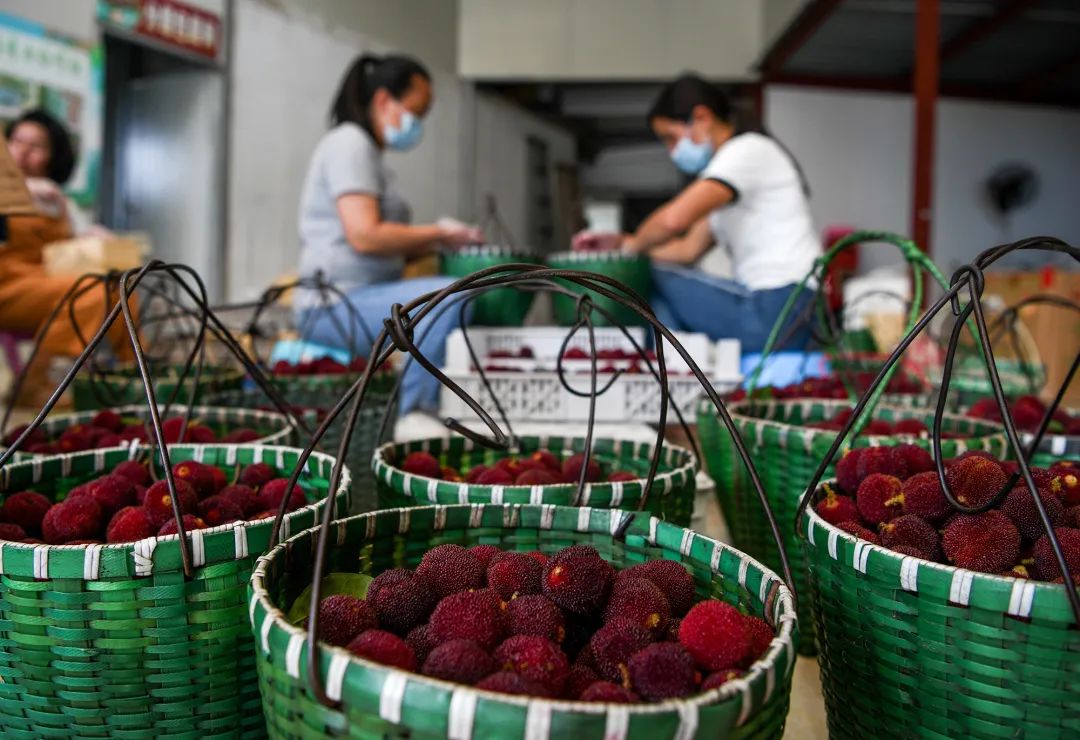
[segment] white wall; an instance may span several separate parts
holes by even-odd
[[[763,0],[493,0],[460,0],[459,71],[466,77],[478,79],[532,79],[555,80],[590,79],[666,79],[690,68],[707,75],[735,80],[746,78],[762,46]]]
[[[647,143],[606,148],[600,152],[595,161],[582,169],[581,177],[583,190],[591,195],[602,195],[607,192],[637,194],[651,194],[668,190],[674,191],[682,187],[685,181],[671,161],[666,149],[658,142]]]
[[[24,18],[41,24],[47,28],[81,41],[95,41],[99,37],[95,19],[95,3],[91,0],[4,0],[0,7],[0,12]]]
[[[975,257],[981,251],[1002,242],[1036,234],[1051,234],[1073,242],[1080,241],[1080,176],[1080,112],[1044,107],[949,99],[939,101],[934,192],[934,224],[931,248],[933,258],[946,273]],[[818,229],[838,223],[910,234],[912,178],[912,142],[913,108],[909,95],[874,94],[770,85],[765,93],[766,120],[773,133],[791,149],[803,166],[812,188],[811,206]],[[1043,186],[1036,202],[1019,212],[1006,231],[986,206],[981,183],[998,164],[1008,161],[1023,161],[1035,167]],[[886,254],[875,250],[873,265]]]

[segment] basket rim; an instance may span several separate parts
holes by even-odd
[[[959,607],[975,607],[1021,618],[1039,617],[1059,622],[1074,623],[1074,616],[1063,584],[984,573],[898,553],[854,536],[825,521],[810,505],[806,507],[798,530],[805,547],[820,550],[824,545],[830,557],[840,565],[860,572],[877,586],[913,592],[927,591],[944,594],[950,602]],[[834,480],[821,485],[836,485]],[[847,548],[840,547],[839,542],[847,543]]]
[[[628,264],[648,265],[649,261],[644,255],[636,254],[629,254],[616,250],[611,251],[559,251],[548,254],[546,259],[549,264],[561,262],[579,263],[588,262],[624,262]]]
[[[557,483],[538,486],[523,484],[490,485],[444,480],[409,473],[386,461],[391,452],[439,451],[451,442],[462,445],[462,453],[484,448],[467,438],[444,435],[400,442],[388,442],[376,448],[372,457],[371,471],[376,480],[384,481],[389,485],[394,472],[404,477],[403,490],[411,496],[411,480],[419,480],[446,486],[447,490],[493,493],[497,490],[553,489],[576,488],[577,483]],[[664,495],[679,486],[695,480],[699,462],[688,448],[665,441],[662,446],[661,462],[674,466],[671,470],[657,473],[654,479],[654,486],[660,486]],[[586,483],[583,492],[584,500],[588,502],[591,491],[606,492],[620,490],[623,495],[642,493],[646,477],[628,481]],[[559,451],[573,451],[573,445],[579,441],[583,447],[586,438],[579,436],[523,435],[515,438],[520,443],[529,443],[550,451],[550,444],[556,440],[564,444]],[[593,444],[604,443],[633,445],[635,455],[650,457],[656,448],[653,442],[622,440],[612,437],[593,437]]]
[[[190,407],[192,416],[210,416],[212,421],[226,421],[229,416],[238,417],[246,421],[283,424],[281,429],[245,444],[271,445],[280,441],[293,432],[294,428],[285,415],[277,411],[210,404],[200,404]],[[110,408],[68,412],[47,416],[41,426],[52,432],[62,427],[89,422],[103,410],[108,410],[122,416],[149,414],[149,407],[145,404],[127,404]],[[152,449],[157,447],[135,439],[129,444],[114,446],[126,449],[138,450],[144,445]],[[170,406],[170,410],[182,413],[189,409],[187,404],[175,403]]]
[[[141,375],[137,364],[133,362],[126,362],[117,364],[107,370],[93,373],[94,377],[107,381],[116,380],[125,381],[134,380],[141,381]],[[202,368],[201,372],[203,376],[209,375],[217,379],[242,379],[245,374],[243,370],[232,366],[212,363],[205,363]],[[184,363],[168,363],[165,368],[165,373],[153,372],[154,380],[171,381],[179,379],[179,374],[174,374],[178,367],[182,367]],[[85,373],[78,373],[75,378],[75,382],[94,382]],[[185,382],[194,378],[195,369],[194,364],[185,378]]]
[[[714,576],[718,574],[721,555],[726,552],[738,558],[740,563],[739,579],[743,584],[751,567],[762,577],[757,600],[767,607],[767,596],[775,590],[773,623],[776,633],[767,652],[739,677],[711,690],[685,698],[671,699],[662,702],[616,705],[631,715],[649,715],[693,711],[741,697],[745,700],[737,724],[742,725],[752,714],[770,701],[778,687],[790,679],[795,660],[794,634],[797,618],[791,592],[779,576],[754,558],[720,541],[650,516],[648,520],[649,541],[656,545],[656,531],[666,527],[681,533],[681,552],[689,557],[694,541],[702,542],[714,548],[708,565]],[[418,513],[434,512],[435,522],[444,521],[449,511],[468,511],[473,521],[479,522],[485,510],[501,510],[504,528],[522,528],[522,512],[539,515],[541,523],[552,522],[556,511],[576,510],[578,518],[577,532],[611,535],[619,529],[627,516],[641,517],[641,512],[527,504],[453,504],[383,509],[351,516],[334,522],[338,542],[344,541],[349,523],[365,519],[367,526],[366,540],[375,538],[377,519],[397,519],[396,532],[407,531],[411,517]],[[384,672],[399,682],[415,681],[454,696],[464,692],[486,700],[524,707],[540,706],[549,711],[564,710],[580,714],[607,714],[613,705],[596,702],[587,702],[509,695],[442,680],[388,666],[354,655],[343,648],[319,643],[320,660],[325,664],[337,663],[342,684],[348,665]],[[315,527],[298,533],[274,547],[259,559],[249,581],[250,600],[249,615],[252,629],[259,632],[262,654],[269,654],[269,635],[273,630],[289,635],[289,652],[298,660],[307,642],[307,631],[288,623],[282,610],[274,604],[265,584],[270,563],[307,538],[316,537],[320,527]],[[768,690],[758,707],[749,706],[753,701],[752,686],[763,682]],[[777,672],[781,658],[787,657],[778,681]],[[304,681],[297,666],[296,679]]]
[[[840,433],[835,430],[819,429],[798,424],[759,417],[750,413],[751,407],[772,409],[799,406],[805,411],[814,406],[840,409],[851,409],[850,401],[835,399],[743,399],[726,405],[733,420],[745,423],[752,423],[803,434],[809,441],[819,436],[834,437]],[[949,440],[957,442],[967,439],[978,440],[1004,438],[1004,429],[1001,425],[962,414],[947,411],[942,414],[943,419],[954,423],[971,425],[981,431],[959,439]],[[884,409],[900,414],[910,414],[921,411],[931,415],[936,414],[936,409],[924,409],[914,406],[903,406],[885,403],[876,405],[875,412]],[[900,434],[878,435],[863,434],[858,437],[860,441],[869,440],[871,444],[879,444],[886,440],[920,439],[920,435],[904,435]]]
[[[450,251],[444,251],[440,253],[441,258],[450,260],[459,257],[471,258],[482,257],[506,257],[519,258],[531,262],[538,262],[540,258],[536,255],[516,247],[495,243],[484,243],[486,244],[469,245]]]
[[[11,555],[33,552],[33,572],[24,575],[35,575],[48,571],[48,552],[85,552],[86,569],[83,580],[107,580],[100,572],[89,578],[91,572],[100,568],[101,552],[120,553],[127,557],[151,562],[146,576],[155,573],[150,556],[159,544],[180,541],[178,534],[148,537],[134,542],[53,545],[49,544],[23,543],[0,540],[0,573],[7,575],[22,575],[9,565]],[[7,494],[12,469],[31,469],[34,482],[41,481],[44,467],[58,465],[66,472],[75,459],[93,457],[96,468],[103,469],[107,463],[106,456],[125,452],[126,448],[104,448],[58,455],[38,456],[11,462],[0,470],[0,490]],[[207,536],[233,531],[236,544],[231,560],[239,560],[251,556],[247,549],[248,531],[273,528],[273,517],[254,520],[243,520],[186,532],[189,541],[199,548]],[[249,443],[230,445],[169,444],[169,451],[192,452],[191,460],[202,462],[208,449],[223,451],[227,460],[234,459],[240,449],[276,455],[279,462],[285,453],[301,454],[304,450],[295,447]],[[343,464],[341,480],[336,492],[284,515],[281,532],[288,533],[292,522],[310,515],[316,523],[324,505],[336,503],[342,495],[347,495],[352,481],[350,468]],[[314,450],[305,466],[315,464],[330,471],[336,463],[336,457]],[[134,459],[133,449],[127,459]]]

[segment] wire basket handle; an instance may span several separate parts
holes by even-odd
[[[921,310],[924,295],[923,272],[929,273],[943,288],[948,288],[948,281],[935,265],[913,241],[889,232],[879,231],[856,231],[840,239],[821,256],[815,260],[813,267],[789,296],[770,332],[758,364],[753,370],[747,383],[748,395],[752,395],[768,357],[775,349],[782,329],[794,312],[796,303],[803,290],[814,280],[819,285],[823,284],[827,267],[839,253],[857,244],[878,242],[891,245],[898,249],[906,262],[911,266],[913,285],[913,296],[906,321],[905,332],[910,332],[918,320]],[[855,413],[856,434],[865,426],[884,391],[884,386],[873,393],[866,414]],[[854,402],[858,396],[854,388],[846,383],[850,399]],[[897,368],[889,365],[886,383],[891,379]],[[819,304],[819,314],[824,314],[825,309]]]
[[[456,281],[443,289],[425,294],[404,305],[395,304],[374,344],[372,355],[364,374],[338,402],[321,424],[299,459],[290,481],[293,486],[298,472],[335,417],[350,405],[350,417],[341,444],[345,449],[361,402],[371,381],[373,370],[395,351],[407,351],[474,410],[492,433],[492,438],[476,435],[476,442],[505,449],[510,439],[474,400],[432,366],[412,341],[411,334],[416,325],[454,295],[481,288],[504,288],[544,280],[560,280],[579,285],[612,300],[637,314],[650,325],[657,340],[657,363],[661,373],[665,372],[663,339],[681,356],[701,384],[732,437],[733,443],[747,470],[778,546],[782,539],[755,466],[721,398],[705,374],[675,336],[658,320],[642,297],[617,281],[599,274],[575,270],[554,269],[525,264],[508,264],[479,271]],[[318,665],[318,652],[315,648],[321,583],[329,540],[332,515],[324,511],[317,543],[311,588],[311,610],[309,614],[307,670],[310,687],[320,702],[328,706],[336,704],[325,695]],[[792,576],[786,557],[780,547],[784,582],[791,586]],[[340,477],[342,466],[340,455],[332,475],[331,488]],[[271,538],[276,542],[281,522],[280,511]],[[578,307],[587,315],[589,303],[581,302]]]
[[[858,401],[852,416],[845,424],[816,470],[798,507],[794,524],[799,537],[805,535],[798,525],[829,465],[854,427],[854,420],[873,399],[904,352],[937,315],[948,305],[956,319],[946,348],[941,392],[938,397],[931,437],[937,475],[944,494],[955,510],[967,514],[977,514],[996,506],[1021,478],[1029,491],[1064,578],[1064,584],[1075,619],[1080,623],[1080,595],[1031,473],[1028,461],[1040,442],[1080,363],[1079,350],[1065,379],[1045,413],[1039,429],[1026,449],[1016,429],[996,365],[981,300],[985,284],[983,270],[1009,254],[1020,250],[1065,253],[1080,263],[1080,249],[1053,237],[1034,237],[985,251],[972,263],[956,271],[945,294],[923,315],[886,360],[870,388]],[[1019,467],[1019,476],[1013,475],[1004,487],[980,507],[968,507],[957,501],[946,479],[941,444],[941,430],[958,342],[964,325],[971,316],[974,320],[976,333],[1009,445]]]

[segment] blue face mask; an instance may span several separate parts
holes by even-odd
[[[670,158],[679,170],[688,175],[697,175],[703,170],[715,154],[715,148],[711,142],[707,140],[701,143],[695,143],[688,134],[680,138],[670,153]]]
[[[388,125],[384,128],[383,135],[387,147],[394,150],[403,151],[414,148],[422,140],[423,128],[422,120],[406,109],[401,115],[399,126]]]

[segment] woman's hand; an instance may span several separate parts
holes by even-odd
[[[614,232],[598,232],[583,230],[574,235],[572,239],[572,250],[577,251],[612,251],[621,249],[625,238],[625,234]]]
[[[484,243],[484,236],[482,230],[476,227],[458,223],[439,223],[440,235],[439,241],[447,246],[457,247]]]
[[[26,178],[25,182],[36,209],[45,215],[54,218],[62,218],[66,212],[66,200],[59,186],[50,179],[41,177]]]

